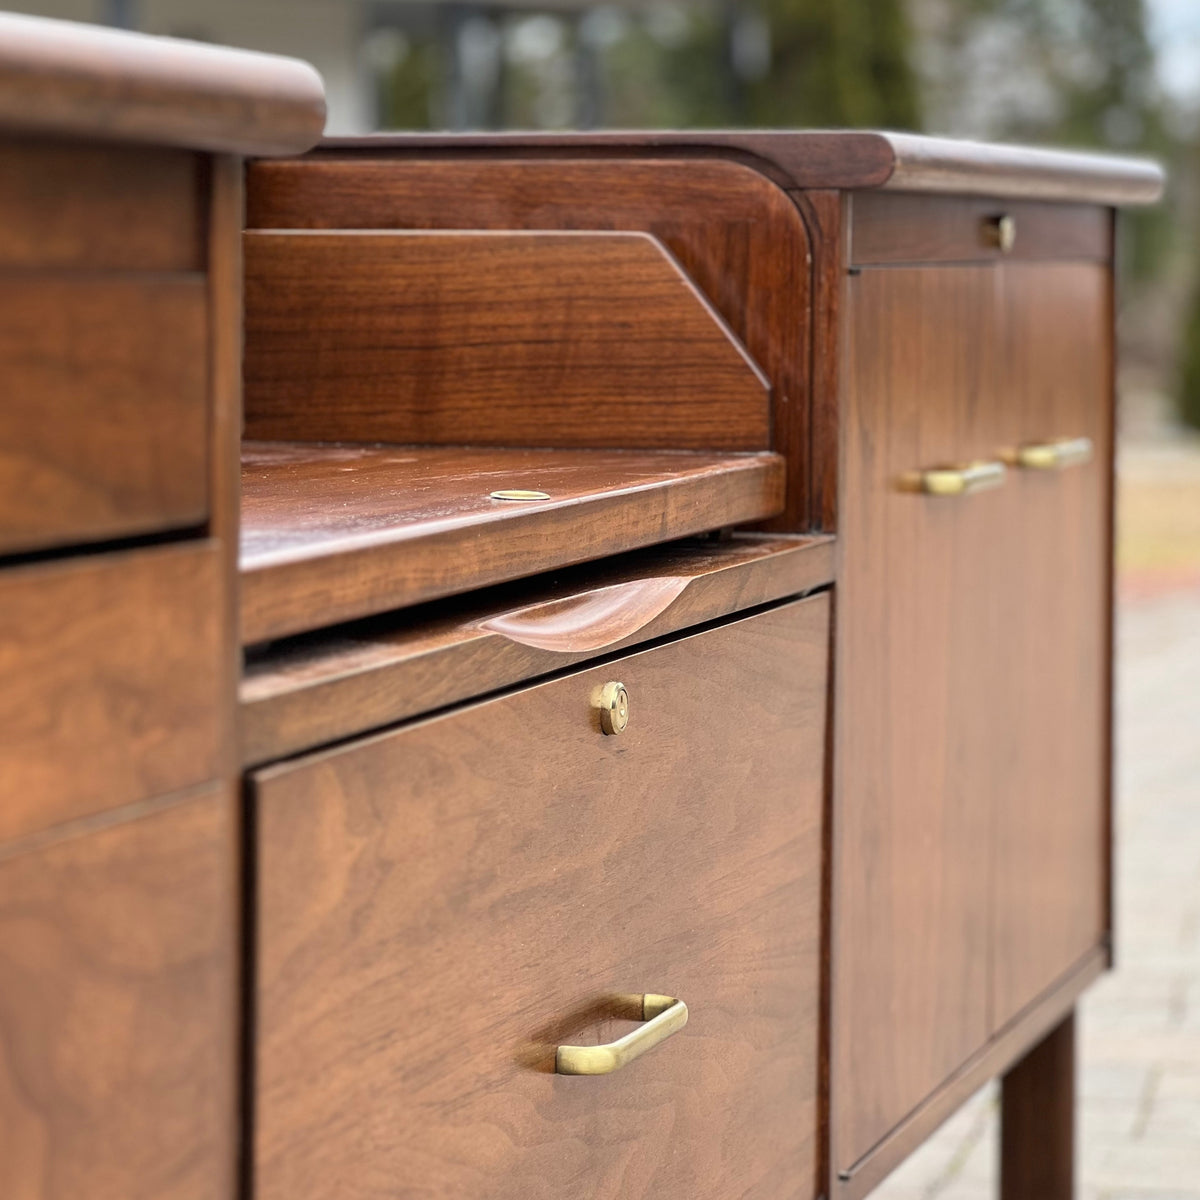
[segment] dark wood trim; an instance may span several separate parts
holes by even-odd
[[[1106,971],[1107,949],[1100,945],[1092,950],[1065,976],[1002,1029],[985,1046],[876,1147],[844,1173],[832,1172],[830,1195],[833,1200],[862,1200],[971,1096],[989,1080],[1007,1071],[1017,1060],[1071,1013],[1081,993]]]
[[[1002,1081],[1000,1125],[1000,1200],[1074,1200],[1076,1035],[1074,1009],[1006,1073]]]
[[[292,154],[307,150],[321,135],[325,119],[324,88],[318,72],[308,63],[293,59],[36,17],[0,13],[0,129],[108,141],[130,141],[244,155]]]
[[[839,374],[841,367],[842,305],[847,257],[848,225],[846,219],[849,199],[837,191],[815,190],[793,194],[808,229],[813,273],[811,316],[808,460],[810,526],[815,529],[834,530],[837,522],[840,407]]]
[[[588,150],[717,152],[758,158],[795,188],[853,189],[886,187],[894,190],[1053,199],[1105,204],[1143,204],[1156,202],[1163,190],[1164,174],[1158,164],[1144,159],[984,144],[942,138],[864,131],[746,131],[628,131],[595,133],[391,134],[326,139],[319,149],[325,155],[365,150],[440,153],[470,150],[555,153]]]

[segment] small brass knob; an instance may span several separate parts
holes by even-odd
[[[607,735],[619,734],[627,727],[629,716],[629,700],[628,693],[623,683],[610,681],[601,689],[598,704],[602,731]]]
[[[1009,214],[1003,214],[991,217],[985,221],[985,231],[988,244],[999,250],[1004,254],[1010,253],[1015,245],[1017,230],[1015,217]]]

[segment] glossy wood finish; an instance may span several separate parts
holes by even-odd
[[[232,1072],[228,1070],[233,1030],[229,992],[233,962],[233,865],[226,843],[232,810],[210,791],[148,815],[16,855],[0,850],[0,1163],[0,1194],[12,1200],[214,1200],[232,1195]],[[90,767],[83,748],[68,753],[80,775]],[[22,796],[5,773],[6,799]]]
[[[414,1195],[516,1197],[778,1196],[815,1194],[822,755],[829,601],[821,596],[257,776],[259,975],[255,1194],[264,1200],[375,1196],[381,1187]],[[607,1039],[620,1031],[611,994],[662,988],[686,999],[691,1013],[687,1029],[619,1073],[601,1079],[553,1075],[554,1044]],[[610,677],[625,681],[631,697],[631,724],[619,737],[600,734],[588,696]]]
[[[246,235],[246,436],[251,438],[471,445],[749,450],[770,448],[769,384],[721,319],[656,240],[645,234],[559,232],[471,233],[405,231],[377,233],[252,233]]]
[[[47,268],[92,270],[193,271],[205,269],[203,191],[206,164],[201,156],[186,151],[9,138],[0,138],[0,268]]]
[[[868,270],[850,280],[836,679],[833,982],[832,1132],[835,1170],[848,1170],[982,1045],[991,1031],[987,1011],[989,952],[988,844],[995,763],[990,730],[1011,717],[990,700],[997,611],[990,562],[1004,511],[997,492],[954,498],[927,497],[899,490],[904,475],[915,470],[993,455],[997,445],[995,420],[996,324],[995,275],[989,267]]]
[[[593,564],[556,574],[552,583],[535,583],[403,614],[356,626],[336,634],[299,639],[249,661],[241,689],[242,758],[251,766],[430,711],[620,649],[833,582],[832,538],[739,534],[719,543],[707,540],[650,548],[600,566]]]
[[[1074,1200],[1075,1097],[1075,1020],[1073,1011],[1004,1076],[1002,1090],[1000,1164],[1000,1200]]]
[[[285,154],[302,152],[318,139],[324,127],[325,107],[321,78],[309,64],[292,59],[41,18],[0,13],[0,127],[56,136],[139,142],[237,154]]]
[[[201,276],[69,276],[54,272],[0,276],[0,440],[0,554],[201,524],[207,515],[207,330],[205,287]]]
[[[1159,164],[1145,159],[979,143],[917,135],[855,130],[833,131],[648,131],[581,133],[376,134],[364,137],[326,139],[321,150],[337,154],[348,150],[442,152],[538,153],[546,155],[624,153],[733,156],[757,163],[786,187],[851,190],[884,187],[899,191],[1002,196],[1122,205],[1154,203],[1162,193],[1164,174]]]
[[[1063,967],[1100,942],[1107,928],[1108,812],[1107,777],[1109,571],[1112,373],[1109,271],[1100,264],[1017,265],[1005,267],[999,282],[1002,310],[1002,413],[1008,442],[1036,442],[1087,435],[1096,446],[1093,462],[1056,471],[1015,470],[1002,494],[1004,539],[992,549],[999,569],[994,572],[1004,659],[996,705],[1006,719],[995,728],[1002,747],[1001,786],[989,839],[994,851],[992,1022],[999,1026],[1052,983]]]
[[[1081,260],[1108,261],[1112,255],[1112,213],[1100,206],[1077,204],[1042,204],[964,196],[938,197],[904,193],[862,192],[852,197],[851,256],[852,265],[1025,260]],[[990,236],[994,219],[1007,215],[1015,224],[1016,238],[1011,250],[1003,251]]]
[[[783,467],[777,454],[719,455],[690,452],[473,449],[399,446],[339,446],[248,442],[242,460],[241,634],[246,643],[259,642],[715,528],[763,519],[779,511],[783,498]],[[547,501],[513,502],[489,498],[498,489],[536,489],[550,494]]]
[[[5,784],[5,804],[0,809],[0,843],[80,817],[200,784],[216,776],[219,720],[218,611],[220,603],[217,550],[211,543],[195,543],[13,568],[0,573],[0,772]]]
[[[733,161],[581,157],[568,160],[481,158],[434,158],[313,155],[299,161],[251,164],[248,174],[248,225],[261,228],[594,229],[647,231],[664,244],[763,370],[772,385],[771,445],[788,459],[787,502],[777,527],[790,530],[820,527],[825,516],[810,516],[810,495],[824,468],[814,461],[813,439],[827,437],[810,429],[810,242],[800,212],[786,194],[757,171]]]

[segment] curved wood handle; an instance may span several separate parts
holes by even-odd
[[[601,588],[575,596],[528,606],[495,616],[482,623],[479,628],[503,635],[522,645],[564,653],[599,649],[619,642],[636,634],[669,607],[691,582],[689,577],[667,576],[632,581]]]

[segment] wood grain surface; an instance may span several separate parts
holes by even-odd
[[[243,457],[241,583],[242,638],[250,644],[724,526],[763,519],[779,511],[783,497],[783,467],[779,455],[646,451],[530,450],[247,442]],[[549,500],[528,502],[492,500],[489,493],[501,489],[532,489],[549,493]]]
[[[241,685],[242,761],[251,766],[375,728],[742,610],[832,583],[834,546],[831,537],[737,534],[724,541],[683,542],[630,554],[604,565],[591,564],[555,574],[554,581],[512,586],[455,603],[440,602],[351,627],[334,635],[312,636],[278,644],[270,653],[250,658]]]
[[[912,470],[991,457],[998,449],[994,380],[997,370],[995,272],[984,267],[867,270],[850,281],[842,503],[835,727],[836,822],[834,860],[832,1131],[836,1170],[848,1170],[987,1040],[990,919],[989,836],[996,768],[993,728],[1015,715],[993,704],[991,659],[998,631],[991,559],[1002,530],[1000,492],[946,499],[903,492],[898,484]]]
[[[1071,1013],[1084,993],[1108,970],[1108,952],[1102,947],[1090,951],[1047,990],[1000,1030],[951,1076],[863,1159],[844,1172],[834,1174],[829,1193],[836,1200],[864,1200],[870,1193],[990,1080],[994,1080],[1009,1071]]]
[[[316,69],[299,60],[62,21],[0,13],[0,129],[107,141],[132,141],[246,155],[300,153],[321,136],[325,118],[324,89]]]
[[[203,783],[216,777],[220,704],[218,646],[218,555],[213,543],[195,543],[12,568],[0,574],[0,773],[6,801],[0,808],[0,843],[62,822]]]
[[[992,1020],[997,1026],[1046,988],[1067,964],[1101,941],[1107,926],[1108,851],[1107,738],[1108,709],[1109,509],[1112,463],[1112,363],[1109,271],[1102,264],[1006,265],[1001,278],[1004,409],[1009,443],[1034,443],[1062,437],[1091,437],[1096,449],[1092,462],[1056,471],[1016,470],[1003,494],[1005,540],[994,552],[1010,569],[995,574],[1005,668],[997,672],[996,708],[1006,716],[995,732],[1004,739],[991,839],[994,855]]]
[[[619,230],[645,230],[660,240],[717,310],[767,376],[772,386],[771,445],[789,461],[786,512],[772,526],[789,530],[825,527],[809,515],[809,496],[815,480],[810,429],[810,246],[804,222],[793,200],[758,171],[737,162],[718,159],[571,158],[566,160],[397,156],[333,158],[317,154],[301,160],[251,164],[248,170],[247,221],[252,228]]]
[[[557,232],[469,233],[407,231],[379,233],[251,233],[246,235],[246,435],[258,439],[383,441],[427,444],[752,450],[770,446],[770,386],[723,321],[656,240],[645,234]]]
[[[193,271],[205,269],[202,194],[205,169],[203,156],[185,151],[0,137],[0,268],[49,268],[95,270]]]
[[[207,322],[204,277],[191,274],[142,276],[69,274],[54,272],[0,274],[0,528],[0,552],[29,550],[201,524],[208,513]]]
[[[1068,261],[1072,259],[1106,261],[1113,255],[1112,211],[1092,204],[1038,203],[964,196],[940,197],[906,193],[864,192],[852,197],[851,262],[858,266],[902,263],[1041,260]],[[1004,215],[1014,222],[1016,234],[1012,248],[1007,253],[989,239],[989,223]]]
[[[388,152],[578,155],[586,149],[594,153],[719,154],[756,162],[786,187],[851,190],[885,187],[899,191],[1010,196],[1107,204],[1152,204],[1162,193],[1165,173],[1157,163],[1144,159],[872,131],[697,130],[693,131],[651,131],[431,134],[392,133],[325,139],[318,152],[341,155],[352,151]]]
[[[259,947],[255,1194],[265,1200],[376,1196],[580,1198],[815,1196],[822,794],[828,599],[822,596],[256,776]],[[614,996],[650,989],[684,997],[691,1011],[684,1031],[609,1078],[570,1078],[553,1074],[555,1043],[605,1041],[627,1030]],[[601,735],[588,697],[611,677],[630,689],[630,725],[615,738]]]
[[[234,1150],[231,1115],[234,1101],[232,973],[234,957],[234,863],[227,850],[232,811],[214,790],[148,815],[10,857],[0,853],[0,1175],[0,1194],[9,1200],[215,1200],[232,1195]],[[77,771],[88,767],[82,748],[71,756]]]

